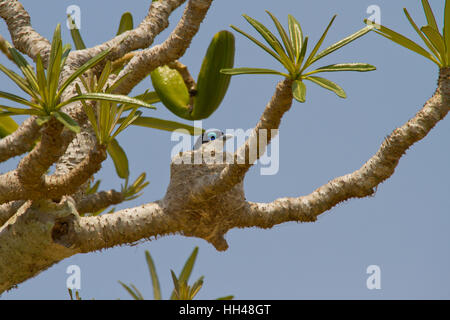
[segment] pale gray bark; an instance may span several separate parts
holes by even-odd
[[[54,127],[56,153],[61,151],[65,154],[57,161],[57,174],[49,176],[42,174],[46,167],[58,160],[42,157],[46,152],[42,146],[51,141],[43,139],[31,153],[24,157],[18,169],[0,176],[0,293],[45,270],[55,263],[75,254],[103,249],[172,234],[201,238],[209,242],[218,250],[226,250],[228,246],[224,236],[230,229],[250,227],[270,228],[278,224],[291,221],[304,222],[315,221],[318,216],[345,200],[373,195],[377,187],[392,175],[401,158],[412,145],[425,137],[437,123],[446,116],[450,108],[450,68],[440,70],[438,87],[435,93],[414,117],[389,135],[372,158],[354,172],[334,179],[308,195],[296,198],[283,198],[267,203],[254,203],[246,200],[243,185],[245,174],[253,163],[242,164],[171,164],[170,184],[163,199],[113,213],[92,217],[81,217],[81,213],[92,212],[123,200],[123,195],[115,191],[103,192],[88,196],[74,197],[78,190],[100,167],[105,158],[105,150],[97,147],[86,121],[84,133],[69,143],[64,138],[64,131]],[[161,44],[134,54],[123,72],[131,72],[129,80],[116,91],[126,94],[154,68],[178,59],[188,48],[213,0],[189,0],[181,19],[167,40]],[[109,58],[115,60],[138,48],[146,48],[167,25],[170,13],[185,1],[152,2],[148,15],[139,27],[127,34],[127,43],[119,36],[97,47],[75,52],[70,56],[71,62],[65,72],[65,77],[80,64],[108,46],[114,48]],[[0,1],[0,16],[7,21],[15,46],[33,58],[38,52],[48,52],[48,42],[30,28],[28,15],[18,1]],[[292,103],[291,80],[285,80],[278,83],[274,94],[253,131],[255,137],[261,129],[277,129]],[[5,158],[25,153],[41,132],[32,118],[8,138],[0,140],[0,150],[16,150],[7,154]],[[39,173],[27,177],[25,173],[37,160],[40,164]],[[234,156],[244,156],[252,142],[250,138]],[[68,110],[74,118],[82,108],[74,103]],[[180,155],[190,157],[205,150],[201,149]],[[258,145],[262,152],[266,145]],[[70,89],[64,98],[70,96]],[[38,187],[30,188],[30,183]]]

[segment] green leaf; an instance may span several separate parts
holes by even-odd
[[[74,43],[76,50],[81,50],[86,49],[86,46],[82,38],[78,28],[74,28],[70,29],[72,39]],[[68,18],[70,22],[71,25],[74,25],[75,23],[70,14],[68,14]]]
[[[131,285],[131,286],[134,291],[138,297],[138,300],[144,300],[144,298],[140,291],[132,284]]]
[[[125,12],[122,16],[121,18],[119,27],[116,35],[119,35],[129,30],[132,30],[133,28],[133,18],[131,13],[129,12]]]
[[[118,281],[127,292],[136,300],[143,300],[142,295],[140,296],[139,297],[140,293],[138,292],[134,292],[134,290],[122,282],[120,281]]]
[[[7,75],[12,81],[18,85],[20,89],[21,89],[26,93],[36,99],[38,99],[38,95],[33,90],[33,89],[27,81],[19,75],[13,71],[5,67],[1,64],[0,65],[0,71],[1,71]]]
[[[419,45],[411,40],[396,32],[388,28],[381,25],[376,24],[375,22],[371,22],[372,25],[376,27],[374,31],[379,34],[400,45],[429,59],[441,67],[441,63],[427,51]],[[367,19],[363,20],[368,23]]]
[[[297,63],[298,66],[302,66],[301,65],[306,55],[306,53],[308,45],[309,38],[307,37],[305,37],[304,43],[303,43],[299,58],[299,61]]]
[[[433,28],[429,26],[425,26],[421,28],[421,30],[426,36],[430,41],[439,53],[441,57],[445,57],[446,53],[445,44],[444,40],[441,34]],[[441,62],[445,62],[445,60]]]
[[[285,48],[290,58],[295,61],[296,57],[295,56],[294,49],[290,40],[286,32],[277,18],[270,12],[266,10],[266,13],[270,16],[273,21],[282,40]]]
[[[446,46],[447,54],[447,61],[449,65],[450,63],[450,1],[446,0],[445,5],[444,24],[444,30],[443,32]]]
[[[57,91],[61,72],[62,52],[62,44],[60,40],[58,45],[56,47],[56,52],[52,55],[52,59],[50,60],[48,69],[47,74],[47,84],[48,104],[53,108],[55,103],[59,100],[59,96],[57,96]]]
[[[49,61],[49,65],[47,70],[51,70],[52,69],[52,65],[56,57],[56,54],[59,46],[62,46],[61,31],[61,26],[62,25],[58,24],[57,25],[54,32],[51,45],[50,57]]]
[[[114,138],[121,132],[129,126],[137,119],[142,115],[142,112],[141,111],[137,111],[137,108],[136,108],[131,112],[130,112],[126,118],[121,122],[118,128],[111,137]]]
[[[404,8],[404,12],[407,18],[412,26],[416,32],[421,38],[430,50],[431,50],[438,60],[441,60],[441,58],[440,54],[433,45],[427,37],[423,34],[414,21],[411,17],[409,13],[406,8]]]
[[[266,41],[278,54],[279,60],[285,67],[290,73],[295,73],[295,67],[292,60],[288,57],[283,47],[276,37],[260,22],[244,14],[244,17]]]
[[[118,176],[123,179],[127,179],[129,176],[129,166],[128,159],[125,152],[119,144],[116,139],[112,139],[109,143],[107,147],[107,150],[113,161]]]
[[[270,69],[258,68],[246,68],[244,67],[242,68],[222,69],[221,72],[222,73],[230,75],[234,75],[253,74],[272,74],[281,75],[285,77],[290,77],[288,74],[284,73],[274,70]]]
[[[9,135],[17,130],[18,126],[18,124],[10,117],[1,117],[0,120],[0,138],[4,138],[4,137]]]
[[[427,20],[429,26],[433,28],[436,32],[439,32],[439,30],[432,10],[428,2],[428,0],[422,0],[422,3]]]
[[[81,130],[77,122],[68,115],[65,113],[61,111],[56,111],[51,114],[66,127],[72,131],[76,133],[79,133]]]
[[[48,115],[44,116],[40,116],[36,118],[36,123],[40,126],[41,126],[50,120],[52,117]]]
[[[303,81],[299,80],[295,80],[297,81],[294,81],[292,91],[293,89],[293,97],[298,101],[302,103],[304,103],[306,100],[306,87]]]
[[[149,104],[156,103],[160,102],[161,101],[157,93],[155,92],[147,92],[145,93],[134,97],[135,99],[143,101]],[[133,106],[125,106],[124,111],[127,111],[133,108]]]
[[[202,275],[192,286],[189,291],[188,296],[189,300],[193,300],[194,299],[196,295],[202,287],[203,285],[204,278]]]
[[[9,50],[15,63],[21,70],[25,78],[29,85],[33,90],[35,92],[39,92],[39,90],[37,80],[32,67],[19,52],[14,48],[9,48]]]
[[[351,35],[341,40],[330,46],[316,55],[316,56],[311,59],[310,64],[311,64],[337,50],[350,43],[361,37],[371,31],[373,28],[372,26],[368,26],[363,28]]]
[[[262,43],[252,36],[248,34],[242,30],[232,25],[231,24],[231,28],[240,33],[246,37],[257,45],[272,56],[273,57],[282,64],[284,65],[282,60],[281,59],[277,54],[277,53],[272,50]]]
[[[6,111],[2,113],[1,112],[0,116],[13,115],[39,115],[42,113],[37,110],[33,109],[29,109],[17,108],[1,105],[0,104],[0,109],[2,109]]]
[[[186,282],[188,281],[195,263],[198,253],[198,247],[195,247],[193,251],[187,260],[182,270],[178,279],[179,284],[180,283]],[[173,292],[171,296],[171,300],[173,300],[175,296],[175,292]]]
[[[101,182],[101,180],[97,180],[94,184],[94,185],[91,186],[91,185],[88,186],[85,192],[87,194],[93,194],[97,193],[99,186]]]
[[[99,135],[99,130],[97,122],[98,120],[96,117],[92,106],[88,105],[83,101],[82,102],[83,108],[88,118],[88,119],[97,135]],[[103,141],[98,141],[101,143],[103,143]],[[99,136],[98,138],[100,138]]]
[[[296,57],[296,63],[300,62],[299,61],[300,54],[303,44],[303,33],[300,24],[293,16],[289,14],[288,17],[289,28],[290,38],[293,45]]]
[[[63,68],[67,59],[69,55],[71,50],[71,45],[69,44],[67,44],[63,46],[62,51],[62,55],[60,69],[64,69]]]
[[[317,73],[326,72],[352,71],[360,72],[364,72],[376,70],[376,69],[377,68],[372,65],[364,63],[345,63],[341,64],[335,64],[322,67],[318,68],[313,71],[303,74],[305,76],[306,76]]]
[[[42,107],[27,100],[26,99],[11,93],[0,91],[0,98],[4,98],[21,104],[32,107],[32,108],[40,110],[42,109]]]
[[[161,300],[162,298],[161,294],[160,285],[155,266],[152,258],[149,252],[146,249],[145,253],[146,259],[151,277],[153,290],[154,300]]]
[[[174,289],[172,295],[170,299],[173,300],[179,299],[180,295],[179,296],[180,290],[180,288],[179,281],[176,276],[173,270],[170,270],[174,286]]]
[[[105,101],[132,105],[149,108],[150,109],[156,109],[155,107],[143,101],[133,98],[127,96],[114,94],[98,93],[86,93],[79,95],[75,96],[67,100],[63,103],[58,106],[60,107],[69,104],[75,101],[86,100],[92,100]]]
[[[60,97],[66,88],[77,78],[89,69],[96,65],[108,55],[110,49],[109,49],[100,53],[89,60],[79,68],[62,84],[60,89],[59,90],[56,98],[55,101],[57,101]]]
[[[151,104],[153,103],[157,103],[161,101],[157,93],[155,92],[146,92],[144,93],[134,97],[136,99],[144,101],[147,103]]]
[[[58,101],[59,97],[56,96],[56,94],[59,82],[61,68],[62,54],[62,45],[60,24],[58,24],[54,32],[51,48],[50,57],[48,64],[47,73],[47,86],[48,102],[49,106],[53,107],[54,102]]]
[[[230,296],[226,296],[215,299],[217,300],[233,300],[234,298],[234,296],[232,295],[228,295]]]
[[[323,42],[330,28],[337,16],[338,15],[334,15],[324,32],[319,40],[313,49],[306,61],[302,70],[306,69],[311,63],[312,65],[312,61]]]
[[[111,61],[107,61],[97,82],[97,85],[95,89],[95,92],[102,92],[103,89],[111,73],[112,69],[112,65]]]
[[[113,84],[104,91],[107,93],[111,93],[128,77],[129,73],[125,73],[121,78],[115,80]]]
[[[150,128],[167,131],[172,132],[179,129],[187,130],[192,135],[198,134],[200,132],[205,131],[202,129],[193,127],[189,125],[177,122],[165,120],[160,119],[151,117],[143,117],[141,116],[131,123],[132,125]],[[120,124],[125,119],[122,118],[118,120]]]
[[[243,16],[247,21],[266,41],[281,57],[281,52],[285,53],[283,47],[276,37],[261,23],[245,14]]]
[[[345,92],[340,86],[333,82],[327,79],[319,77],[313,76],[306,76],[305,79],[313,82],[323,87],[324,88],[334,92],[335,93],[340,97],[342,98],[346,98],[346,94]]]
[[[45,71],[40,54],[38,54],[36,58],[36,71],[39,89],[40,94],[42,99],[44,103],[44,105],[48,103],[48,102],[47,81]]]

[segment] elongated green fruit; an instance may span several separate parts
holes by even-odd
[[[193,120],[190,114],[191,111],[189,105],[190,98],[188,90],[184,82],[182,77],[178,71],[170,68],[167,66],[162,66],[151,72],[151,79],[155,90],[164,105],[174,114],[184,119]]]
[[[228,31],[220,31],[213,38],[209,46],[198,77],[197,86],[197,94],[195,97],[194,107],[191,116],[196,120],[208,118],[220,105],[229,87],[231,76],[220,72],[221,69],[233,68],[234,64],[235,48],[235,39],[233,34]]]
[[[155,69],[151,74],[151,79],[155,90],[164,105],[172,112],[183,119],[190,120],[198,120],[207,118],[218,108],[226,93],[231,79],[231,75],[223,74],[219,70],[232,68],[234,64],[235,44],[234,36],[231,32],[225,31],[220,31],[213,38],[209,46],[200,71],[197,83],[197,92],[195,96],[191,98],[187,87],[178,71],[165,66]]]

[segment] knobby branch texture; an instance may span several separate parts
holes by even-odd
[[[392,175],[401,158],[412,145],[425,137],[435,125],[448,114],[450,103],[450,68],[440,69],[437,90],[416,115],[402,126],[394,130],[383,142],[374,156],[354,172],[334,179],[307,195],[296,198],[281,198],[264,204],[246,201],[243,184],[247,171],[266,149],[266,144],[259,144],[257,137],[263,129],[268,129],[268,144],[272,138],[271,129],[279,129],[282,120],[292,105],[292,80],[280,81],[248,140],[233,155],[221,151],[215,156],[235,158],[234,163],[178,164],[180,159],[193,158],[206,151],[205,147],[178,155],[172,159],[170,181],[164,199],[104,215],[85,215],[125,201],[126,195],[114,190],[85,194],[79,191],[100,168],[106,157],[106,148],[98,143],[80,105],[74,102],[66,111],[81,124],[82,132],[76,135],[64,128],[57,121],[50,121],[39,128],[34,117],[23,122],[17,131],[0,141],[0,162],[24,154],[16,169],[0,175],[0,293],[38,274],[58,262],[70,256],[173,234],[202,238],[210,243],[218,250],[226,250],[228,246],[224,236],[230,229],[251,227],[270,228],[278,224],[291,221],[310,222],[342,201],[374,195],[376,187]],[[168,63],[184,72],[185,81],[196,87],[186,68],[177,61],[187,50],[212,4],[212,0],[188,0],[182,17],[164,43],[149,48],[157,34],[168,27],[169,15],[186,1],[178,0],[151,2],[148,14],[138,27],[95,47],[72,52],[69,57],[68,67],[64,69],[63,78],[67,78],[76,68],[101,51],[111,49],[107,59],[125,64],[123,71],[112,82],[129,72],[128,78],[117,87],[116,93],[127,94],[154,69]],[[39,52],[44,58],[49,53],[49,43],[31,27],[29,15],[17,0],[0,0],[0,16],[6,21],[15,47],[34,59]],[[249,150],[256,144],[258,151],[256,158],[240,165],[238,159],[249,159]],[[67,99],[76,94],[74,88],[69,88],[62,98]],[[46,173],[53,164],[57,168],[53,174]]]

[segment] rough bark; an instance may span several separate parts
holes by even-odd
[[[77,193],[81,186],[99,170],[106,156],[105,148],[98,145],[87,122],[82,122],[83,132],[72,141],[73,136],[64,139],[64,130],[57,124],[50,123],[40,131],[33,118],[25,122],[15,133],[0,141],[0,161],[27,152],[39,136],[43,138],[20,163],[17,169],[0,176],[0,293],[40,273],[59,261],[78,253],[89,252],[172,234],[201,238],[209,242],[218,250],[227,250],[226,234],[230,229],[252,227],[269,228],[288,221],[312,222],[320,215],[345,200],[372,196],[379,185],[393,174],[401,158],[412,145],[425,137],[450,110],[450,68],[440,69],[438,87],[434,95],[412,119],[392,132],[384,141],[376,153],[363,166],[352,173],[334,179],[307,195],[296,198],[280,198],[268,203],[255,203],[246,200],[243,185],[245,174],[255,161],[248,161],[242,164],[214,163],[205,158],[201,164],[184,163],[180,161],[212,154],[205,145],[198,150],[186,152],[172,159],[170,182],[164,198],[158,201],[100,216],[81,217],[80,213],[91,212],[124,200],[121,193],[111,191],[78,198]],[[117,92],[126,94],[156,67],[176,60],[184,54],[208,11],[212,0],[189,0],[182,18],[166,41],[161,44],[135,54],[122,73],[130,72],[130,78],[117,88]],[[109,59],[116,60],[133,50],[147,47],[158,33],[166,27],[170,13],[185,1],[179,0],[152,2],[148,15],[136,29],[96,47],[75,52],[70,57],[70,64],[64,71],[65,78],[79,65],[106,47],[112,49]],[[274,94],[245,144],[233,156],[217,150],[213,155],[217,160],[230,156],[235,159],[248,158],[250,148],[256,144],[259,151],[255,160],[265,151],[266,146],[255,139],[262,129],[267,129],[269,141],[272,137],[270,130],[280,127],[282,117],[289,109],[292,103],[291,80],[285,80],[278,83]],[[39,52],[48,53],[48,42],[31,28],[28,14],[16,0],[0,1],[0,16],[6,20],[15,46],[33,58]],[[73,116],[80,115],[80,106],[74,103],[67,111]],[[56,173],[48,176],[43,173],[56,161]],[[74,94],[72,87],[63,95],[63,100]],[[37,172],[30,172],[34,166]]]

